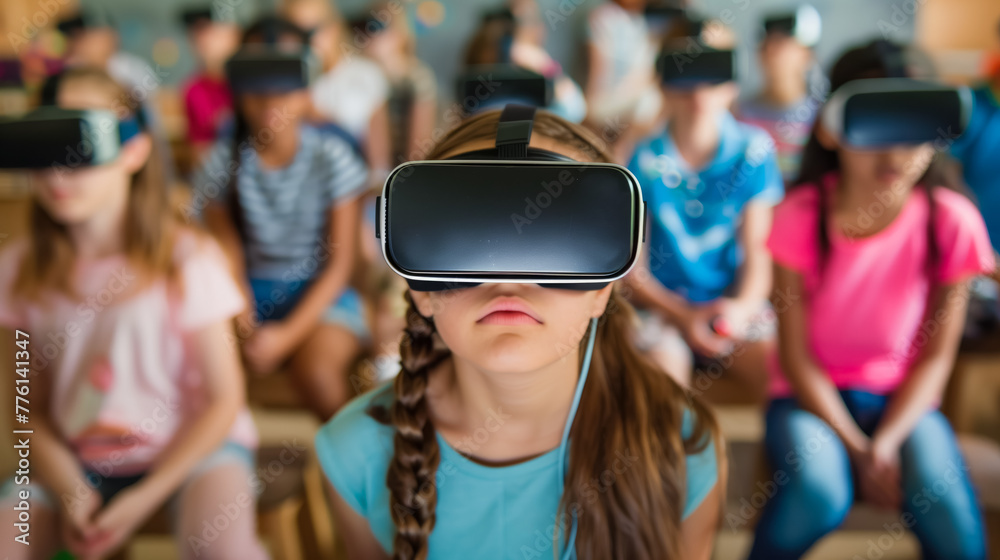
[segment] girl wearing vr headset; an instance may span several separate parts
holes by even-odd
[[[359,218],[357,198],[366,187],[367,171],[363,161],[344,138],[304,124],[310,105],[307,79],[301,75],[269,73],[267,63],[250,57],[244,68],[249,78],[231,81],[234,92],[235,135],[219,144],[193,180],[197,201],[207,201],[202,210],[206,224],[228,250],[239,278],[247,278],[247,290],[255,306],[240,318],[237,329],[246,364],[255,375],[271,375],[286,361],[300,396],[321,419],[328,419],[348,398],[347,372],[369,334],[359,294],[350,287]],[[288,21],[273,17],[260,20],[245,31],[243,53],[288,54],[295,69],[307,56],[308,33]]]
[[[992,269],[993,259],[984,224],[970,200],[950,189],[936,152],[947,148],[939,131],[955,125],[935,123],[917,131],[929,104],[918,96],[897,97],[922,83],[907,79],[906,52],[892,43],[879,41],[846,52],[831,70],[832,93],[805,149],[801,176],[777,209],[769,244],[775,261],[775,293],[788,293],[795,302],[779,314],[779,353],[772,357],[772,399],[766,417],[766,451],[776,475],[786,479],[762,511],[750,559],[800,558],[816,541],[840,525],[856,499],[902,513],[899,520],[919,538],[925,559],[986,559],[983,519],[953,432],[937,408],[951,370],[966,315],[968,278]],[[870,114],[868,122],[851,122],[837,107],[861,101],[842,97],[851,91],[865,92],[865,97],[897,95]],[[954,107],[933,101],[934,114],[962,113]],[[884,142],[864,144],[863,139],[882,136]]]
[[[13,540],[14,506],[28,492],[31,520],[31,546],[5,545],[6,557],[51,558],[59,545],[81,558],[107,557],[169,499],[185,555],[237,554],[242,558],[266,558],[265,552],[256,539],[253,513],[231,517],[228,529],[205,541],[203,526],[219,514],[219,504],[238,504],[252,512],[255,430],[244,401],[243,377],[236,352],[230,344],[232,319],[246,304],[224,264],[224,254],[210,238],[182,224],[174,217],[152,139],[122,107],[126,92],[101,69],[71,69],[60,76],[54,90],[59,108],[117,111],[118,129],[100,130],[120,137],[121,147],[114,159],[86,167],[52,166],[36,171],[30,235],[0,253],[0,324],[27,332],[33,349],[29,423],[32,464],[30,475],[11,479],[3,486],[1,522],[5,539]]]
[[[556,289],[532,283],[485,283],[460,289],[408,292],[407,328],[401,345],[402,369],[395,381],[357,398],[321,429],[316,439],[318,455],[331,484],[335,515],[351,558],[608,558],[706,560],[709,556],[720,512],[725,475],[718,430],[709,410],[637,351],[631,337],[634,318],[631,307],[608,282],[589,289]],[[530,145],[580,161],[610,162],[599,141],[588,131],[546,112],[536,113]],[[439,143],[427,159],[446,159],[492,146],[498,134],[498,112],[478,114],[457,127]]]

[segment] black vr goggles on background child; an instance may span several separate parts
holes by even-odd
[[[390,173],[376,205],[376,231],[386,263],[418,291],[436,291],[468,287],[483,283],[536,283],[553,288],[595,290],[623,277],[635,264],[643,238],[645,208],[639,183],[626,168],[616,164],[579,162],[554,152],[528,147],[536,108],[509,104],[501,113],[495,148],[464,153],[445,161],[418,161],[401,164]]]
[[[932,82],[908,78],[874,78],[850,81],[833,92],[824,107],[821,118],[825,129],[847,147],[858,149],[881,149],[894,146],[915,145],[938,140],[951,141],[965,131],[972,108],[972,96],[967,87],[954,87]]]
[[[692,43],[681,42],[662,50],[655,65],[663,85],[678,89],[689,89],[704,85],[714,85],[737,80],[735,51],[726,49],[716,49],[709,47],[697,40]]]
[[[49,106],[42,106],[20,117],[0,120],[0,169],[42,169],[48,167],[81,167],[101,165],[115,160],[123,144],[144,130],[140,120],[133,115],[120,121],[111,110],[75,110]]]
[[[499,109],[508,104],[526,105],[541,108],[547,107],[552,101],[553,93],[553,81],[536,72],[510,64],[473,66],[458,77],[457,84],[457,99],[465,112],[471,114],[491,109]]]
[[[232,91],[236,93],[281,93],[308,88],[318,72],[318,62],[308,49],[295,49],[291,50],[263,44],[245,45],[225,63],[225,71]]]

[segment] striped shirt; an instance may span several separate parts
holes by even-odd
[[[237,175],[237,198],[242,219],[247,273],[252,278],[305,280],[300,271],[312,274],[317,272],[317,259],[321,264],[333,249],[328,238],[330,209],[361,195],[366,187],[367,171],[365,163],[343,139],[304,125],[300,130],[300,148],[290,164],[281,169],[261,169],[256,151],[250,146],[242,148]],[[230,159],[232,141],[226,140],[217,144],[201,169],[192,177],[195,197],[227,205],[231,203],[229,172],[235,168]]]

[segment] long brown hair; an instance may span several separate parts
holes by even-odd
[[[830,71],[830,89],[831,93],[850,81],[861,79],[893,77],[913,77],[921,55],[917,50],[885,40],[875,40],[865,45],[852,48],[842,54]],[[817,127],[821,126],[821,118],[817,118],[809,139],[804,147],[799,175],[789,189],[806,188],[819,189],[817,234],[822,266],[831,251],[831,242],[828,231],[830,204],[823,187],[823,181],[827,173],[841,169],[837,151],[828,149],[820,143],[817,133]],[[961,179],[955,169],[947,165],[942,153],[935,153],[915,187],[923,189],[928,201],[929,214],[926,226],[928,245],[927,270],[933,270],[939,260],[940,249],[935,236],[936,210],[934,191],[938,186],[961,192],[965,191]],[[940,138],[944,141],[953,141],[953,138]]]
[[[724,449],[716,422],[704,403],[678,385],[634,346],[635,313],[628,302],[615,291],[599,321],[590,372],[570,434],[571,441],[588,443],[570,446],[568,469],[558,520],[577,519],[578,531],[574,545],[580,560],[616,558],[669,560],[681,558],[680,528],[685,496],[685,456],[697,452],[714,440],[719,461],[719,487],[725,479]],[[407,327],[400,347],[402,370],[394,382],[394,398],[389,408],[373,408],[371,416],[395,427],[394,450],[386,480],[391,496],[390,511],[395,524],[394,559],[427,559],[428,541],[436,520],[436,495],[435,474],[440,461],[440,450],[429,415],[426,392],[430,372],[451,355],[437,334],[433,321],[419,314],[408,292]],[[543,111],[536,115],[533,132],[585,153],[594,161],[612,161],[601,142],[587,130]],[[456,148],[478,140],[495,138],[499,112],[494,111],[473,117],[452,130],[427,157],[436,160]],[[639,459],[605,489],[594,489],[592,480],[606,472],[621,452]],[[681,438],[684,410],[693,413],[693,429],[688,438]],[[582,358],[585,339],[578,348]],[[568,532],[567,524],[562,525],[564,537]]]
[[[163,158],[156,152],[156,143],[152,142],[151,152],[144,166],[133,175],[126,208],[124,241],[126,257],[139,276],[141,283],[163,277],[173,279],[176,273],[172,251],[174,237],[178,221],[171,209],[168,186],[164,180]],[[14,293],[33,300],[40,300],[43,294],[53,292],[76,296],[70,281],[76,254],[66,227],[52,218],[36,199],[31,203],[28,248],[14,285]],[[89,87],[109,92],[109,99],[118,118],[126,116],[134,105],[128,93],[103,70],[82,67],[67,70],[58,76],[58,87]]]

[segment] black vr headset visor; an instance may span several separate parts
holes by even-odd
[[[273,46],[256,44],[244,46],[226,62],[225,70],[231,89],[236,93],[256,93],[263,94],[288,92],[308,88],[318,71],[317,61],[308,49],[284,49]]]
[[[509,64],[472,66],[457,79],[457,99],[466,113],[472,114],[492,109],[500,109],[509,104],[525,105],[541,108],[547,107],[552,101],[553,87],[552,80],[538,73]]]
[[[115,160],[123,144],[143,130],[135,116],[120,121],[111,110],[75,110],[49,106],[42,106],[21,117],[0,120],[0,169],[42,169],[48,167],[81,167],[101,165]]]
[[[952,140],[965,132],[971,110],[972,98],[968,89],[908,78],[876,78],[850,81],[839,88],[831,95],[823,109],[822,122],[825,129],[847,147],[863,150],[874,150],[897,146],[914,145],[939,140]]]
[[[735,51],[714,49],[697,42],[688,44],[682,43],[673,45],[661,51],[656,64],[658,73],[664,86],[677,89],[690,89],[705,85],[715,85],[736,80],[736,66]]]
[[[536,283],[553,288],[595,290],[623,277],[638,259],[644,225],[644,206],[639,183],[627,169],[617,164],[577,162],[554,152],[528,148],[535,108],[509,105],[503,111],[498,128],[497,149],[470,152],[449,160],[408,162],[391,171],[377,203],[376,229],[386,263],[417,291],[433,291],[462,288],[484,283]]]

